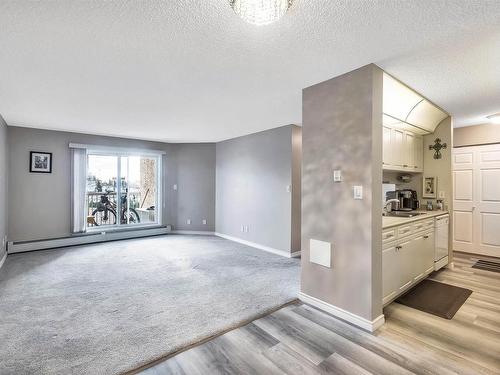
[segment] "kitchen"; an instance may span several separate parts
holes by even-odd
[[[450,116],[437,106],[388,74],[384,72],[383,83],[383,184],[382,193],[383,211],[382,234],[382,260],[383,306],[387,305],[413,288],[433,272],[449,265],[453,260],[450,242],[451,222],[449,213],[452,209],[451,175],[452,171],[450,154],[452,141],[452,129]],[[423,303],[430,305],[424,307],[427,311],[440,308],[432,305],[448,302],[430,300]],[[405,297],[397,301],[404,304]]]

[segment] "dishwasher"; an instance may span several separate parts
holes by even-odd
[[[448,240],[449,222],[449,215],[447,214],[436,217],[435,222],[435,245],[434,266],[434,270],[436,271],[448,264],[449,244]]]

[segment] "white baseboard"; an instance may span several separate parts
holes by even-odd
[[[1,269],[5,262],[7,257],[7,252],[5,252],[5,253],[1,260],[0,261],[0,269]]]
[[[301,251],[297,251],[292,253],[291,252],[291,257],[293,258],[302,256],[301,255]]]
[[[214,232],[212,231],[202,231],[184,230],[173,230],[169,233],[175,234],[190,235],[214,235]]]
[[[143,229],[139,229],[127,231],[113,231],[98,233],[91,233],[84,235],[77,235],[68,237],[52,239],[17,242],[8,242],[8,254],[39,250],[87,244],[103,242],[116,240],[137,238],[160,235],[171,233],[166,227],[157,227],[159,228]]]
[[[216,232],[214,234],[219,237],[236,242],[252,247],[265,251],[278,255],[289,258],[290,258],[294,255],[291,253],[286,251],[273,248],[239,238],[220,233]]]
[[[374,332],[375,331],[384,324],[385,320],[384,315],[382,314],[372,321],[370,321],[364,318],[345,310],[308,295],[300,291],[299,295],[299,299],[305,303],[311,305],[332,315],[348,322],[370,332]]]

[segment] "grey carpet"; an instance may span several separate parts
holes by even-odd
[[[212,236],[183,236],[171,235],[150,238],[10,255],[0,273],[0,374],[115,374],[131,370],[185,346],[237,325],[246,320],[295,299],[298,295],[300,260],[285,258]]]

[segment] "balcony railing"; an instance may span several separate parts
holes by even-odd
[[[88,192],[86,201],[87,213],[87,226],[92,227],[92,226],[115,225],[119,223],[119,217],[120,215],[117,211],[117,192],[111,192],[107,194],[103,192]],[[129,201],[128,202],[130,210],[134,209],[134,212],[130,214],[131,222],[135,224],[142,223],[154,223],[156,220],[155,210],[148,210],[139,207],[141,203],[141,193],[138,191],[127,192]],[[109,203],[107,213],[106,211],[98,208],[102,208],[101,197],[105,194]]]

